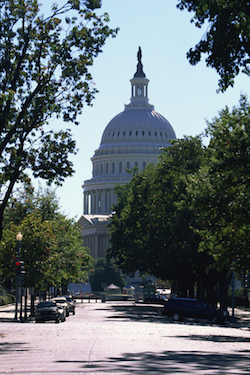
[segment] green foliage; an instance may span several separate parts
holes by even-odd
[[[125,274],[133,274],[138,270],[142,273],[152,274],[160,278],[174,281],[180,294],[183,287],[191,290],[194,283],[212,297],[216,281],[225,286],[229,281],[230,267],[242,275],[250,266],[250,215],[250,157],[250,107],[246,97],[241,96],[240,105],[230,110],[226,108],[208,125],[207,134],[211,139],[208,148],[203,147],[199,137],[194,138],[188,137],[173,142],[173,146],[164,150],[156,166],[151,166],[141,173],[134,175],[130,182],[123,187],[117,187],[118,201],[109,228],[111,246],[107,254],[109,259],[113,259]]]
[[[206,54],[206,64],[216,69],[220,76],[219,85],[221,91],[225,91],[229,86],[233,86],[235,78],[241,71],[249,76],[250,74],[250,1],[242,0],[179,0],[177,7],[182,10],[186,8],[190,12],[195,12],[191,20],[199,29],[204,24],[206,27],[206,31],[199,43],[186,54],[192,66],[196,64],[200,61],[203,54]]]
[[[165,280],[167,279],[178,280],[182,283],[188,283],[192,286],[202,264],[207,261],[206,256],[197,252],[199,236],[191,230],[191,225],[195,219],[193,212],[189,207],[189,197],[186,190],[187,183],[186,178],[187,174],[195,174],[201,165],[205,163],[205,150],[199,137],[187,137],[182,140],[174,141],[173,146],[164,150],[156,167],[150,166],[143,172],[134,176],[126,186],[118,189],[118,202],[115,208],[115,213],[109,226],[111,247],[108,251],[108,257],[113,258],[124,273],[133,274],[138,270],[142,273],[152,274]]]
[[[100,52],[108,37],[116,35],[117,31],[108,27],[109,18],[107,14],[99,15],[94,11],[100,7],[101,2],[92,0],[69,0],[60,5],[52,4],[51,14],[44,16],[40,10],[40,4],[35,0],[14,0],[8,1],[2,0],[0,4],[0,85],[1,94],[0,99],[0,185],[1,189],[0,226],[2,226],[3,214],[16,181],[27,181],[26,169],[32,170],[34,176],[46,179],[49,184],[53,182],[60,185],[66,177],[73,175],[73,166],[68,155],[76,153],[75,144],[70,129],[55,131],[47,124],[50,119],[62,117],[65,122],[78,124],[77,117],[82,111],[84,102],[90,105],[97,91],[94,86],[89,69]]]
[[[198,214],[197,218],[196,227],[202,238],[199,248],[203,251],[207,251],[212,254],[217,264],[220,269],[226,266],[233,266],[243,270],[250,268],[250,239],[249,235],[250,231],[250,155],[250,107],[246,98],[242,96],[238,107],[233,108],[231,112],[228,107],[220,112],[220,116],[212,121],[208,126],[208,134],[212,137],[208,149],[210,156],[208,165],[200,171],[190,183],[190,191],[192,191],[194,208]]]
[[[105,258],[101,258],[96,260],[93,272],[90,274],[89,279],[91,286],[92,291],[103,291],[105,287],[113,283],[121,288],[125,287],[125,280],[122,275],[120,270],[116,267],[112,261],[103,259]]]
[[[15,280],[15,262],[17,258],[16,235],[20,230],[23,235],[23,239],[21,243],[21,259],[24,263],[26,273],[25,282],[26,286],[33,287],[45,290],[50,286],[60,287],[62,285],[66,285],[70,282],[82,282],[87,280],[88,273],[93,264],[88,249],[83,246],[83,242],[80,231],[76,223],[60,214],[57,200],[54,193],[49,191],[43,195],[40,190],[37,195],[28,194],[24,200],[25,204],[21,211],[22,202],[17,204],[18,200],[14,200],[7,211],[2,240],[0,243],[0,260],[2,277],[8,280],[12,279]],[[20,212],[24,213],[20,218],[14,216]]]
[[[6,305],[12,303],[16,302],[15,301],[15,297],[7,294],[3,295],[0,295],[0,305]]]

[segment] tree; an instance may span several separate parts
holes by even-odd
[[[58,203],[54,193],[49,191],[43,194],[40,191],[35,195],[31,197],[30,192],[22,204],[17,200],[13,200],[13,205],[7,208],[7,212],[5,220],[2,240],[0,243],[0,256],[1,272],[6,280],[15,280],[15,263],[17,254],[16,247],[16,235],[19,230],[23,235],[21,255],[21,259],[24,263],[26,274],[25,286],[33,287],[37,290],[46,290],[51,286],[59,287],[67,285],[70,282],[82,282],[87,280],[89,270],[92,266],[92,260],[90,255],[88,249],[83,246],[83,242],[80,230],[73,220],[68,219],[59,212]],[[16,214],[21,212],[22,214],[19,218]],[[20,209],[23,204],[24,208]],[[15,221],[10,219],[15,218]]]
[[[200,29],[205,23],[206,29],[205,33],[199,43],[193,49],[191,48],[187,54],[187,58],[192,65],[196,65],[200,61],[203,54],[207,55],[206,60],[206,64],[216,69],[220,76],[219,87],[221,91],[225,91],[229,86],[233,86],[235,77],[241,72],[250,75],[250,2],[246,0],[179,0],[177,7],[182,10],[186,8],[190,12],[195,12],[191,20]]]
[[[195,211],[197,214],[196,228],[200,233],[202,240],[199,245],[199,250],[209,252],[215,260],[218,269],[228,268],[233,266],[243,271],[250,268],[250,261],[249,257],[250,251],[249,243],[250,223],[250,159],[249,155],[250,135],[250,107],[246,97],[242,96],[238,107],[235,107],[231,110],[227,107],[219,113],[219,117],[215,118],[208,125],[207,131],[211,138],[208,150],[210,154],[210,159],[208,165],[204,168],[192,179],[190,188],[193,193],[193,202]]]
[[[109,258],[114,258],[116,263],[124,273],[133,274],[138,270],[142,273],[148,273],[160,278],[175,281],[180,294],[184,294],[186,289],[192,291],[197,275],[201,275],[201,270],[213,259],[205,254],[199,254],[197,249],[200,239],[199,235],[193,232],[191,227],[195,220],[195,216],[189,206],[189,196],[187,192],[187,175],[196,173],[205,162],[205,149],[202,145],[199,137],[186,137],[185,139],[174,141],[173,146],[164,150],[157,165],[148,167],[145,171],[133,177],[129,183],[123,188],[118,188],[118,202],[114,209],[116,213],[112,218],[109,228],[111,246],[107,254]]]
[[[101,259],[97,259],[94,267],[94,271],[90,274],[89,279],[91,286],[92,291],[103,291],[104,287],[109,285],[113,283],[121,288],[125,287],[125,280],[122,275],[120,271],[114,264],[111,260],[108,261],[103,258],[99,258]]]
[[[63,5],[53,4],[50,15],[44,16],[41,12],[37,0],[1,0],[0,5],[0,154],[0,163],[1,167],[0,176],[1,197],[0,214],[0,239],[2,230],[3,214],[16,182],[27,179],[26,171],[31,170],[33,175],[47,180],[49,184],[53,182],[60,185],[67,176],[71,176],[73,172],[73,166],[68,156],[76,152],[70,129],[54,131],[49,126],[49,119],[62,117],[65,122],[78,124],[77,117],[82,111],[84,102],[90,105],[97,90],[94,88],[89,68],[102,49],[107,37],[116,35],[117,31],[108,27],[108,15],[104,14],[100,16],[94,11],[101,6],[101,0],[69,0]]]
[[[89,249],[83,246],[83,241],[80,229],[77,224],[70,219],[66,219],[62,214],[57,219],[53,221],[53,233],[55,234],[57,241],[57,247],[54,253],[52,254],[53,262],[48,262],[54,265],[54,269],[49,271],[53,279],[57,278],[57,282],[51,283],[49,284],[55,286],[62,285],[66,293],[66,288],[69,283],[85,283],[88,279],[88,275],[92,266],[93,261],[90,254]]]

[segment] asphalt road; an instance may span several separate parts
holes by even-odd
[[[175,322],[161,315],[161,307],[117,302],[97,303],[78,303],[76,309],[76,315],[68,317],[65,323],[56,324],[52,322],[44,323],[17,323],[7,319],[6,315],[0,313],[0,374],[36,375],[45,374],[120,374],[125,375],[130,374],[149,375],[158,374],[205,374],[209,375],[218,374],[250,374],[250,332],[245,321],[233,325],[228,323],[224,326],[212,325],[208,323],[189,320],[182,322]]]

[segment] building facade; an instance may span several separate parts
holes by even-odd
[[[115,116],[108,124],[104,130],[99,148],[95,151],[94,155],[91,159],[93,167],[92,170],[92,178],[83,182],[83,216],[78,220],[81,227],[84,240],[84,244],[90,248],[91,254],[94,258],[104,257],[109,245],[107,228],[106,225],[111,215],[112,207],[116,202],[116,196],[114,192],[114,186],[118,184],[125,184],[130,181],[131,175],[128,171],[136,167],[141,171],[150,163],[156,164],[162,148],[170,146],[170,140],[176,139],[175,132],[167,119],[155,111],[153,105],[149,104],[148,93],[148,85],[149,81],[143,71],[141,50],[140,47],[137,56],[138,61],[136,72],[131,80],[131,96],[130,103],[124,107],[124,111]]]

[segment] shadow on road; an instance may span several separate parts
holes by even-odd
[[[24,352],[30,350],[27,348],[22,348],[22,345],[26,345],[24,343],[20,342],[15,342],[11,343],[7,342],[4,342],[0,343],[0,354],[4,354],[6,352]]]
[[[241,343],[250,343],[250,338],[245,337],[222,335],[190,335],[188,336],[176,336],[177,338],[184,339],[192,340],[197,341],[207,341],[223,343],[227,343],[231,342],[236,343],[236,342]]]
[[[119,305],[113,304],[108,308],[115,314],[111,316],[110,315],[110,319],[114,319],[138,321],[149,322],[155,322],[159,323],[160,321],[164,322],[167,318],[161,314],[163,309],[161,306],[150,305],[136,304],[127,304],[129,305],[123,304]]]
[[[102,310],[108,310],[114,312],[108,319],[117,320],[129,320],[134,321],[153,322],[167,324],[191,324],[203,326],[210,326],[208,325],[218,326],[240,328],[246,327],[248,323],[239,320],[232,325],[228,320],[223,324],[213,324],[209,321],[205,319],[190,319],[186,318],[181,321],[174,322],[173,319],[162,314],[163,309],[162,306],[141,304],[113,304],[110,306],[102,308]]]
[[[233,354],[224,354],[184,351],[186,352],[166,352],[163,351],[156,354],[151,352],[131,353],[125,353],[120,357],[111,357],[102,361],[91,361],[90,363],[83,361],[71,361],[79,363],[84,370],[84,374],[105,373],[109,374],[112,373],[127,374],[135,373],[140,375],[161,373],[164,374],[188,374],[186,373],[199,374],[203,373],[212,374],[227,374],[238,373],[243,375],[245,374],[249,374],[250,362],[249,351],[240,352]],[[61,363],[70,363],[70,361],[58,361]]]

